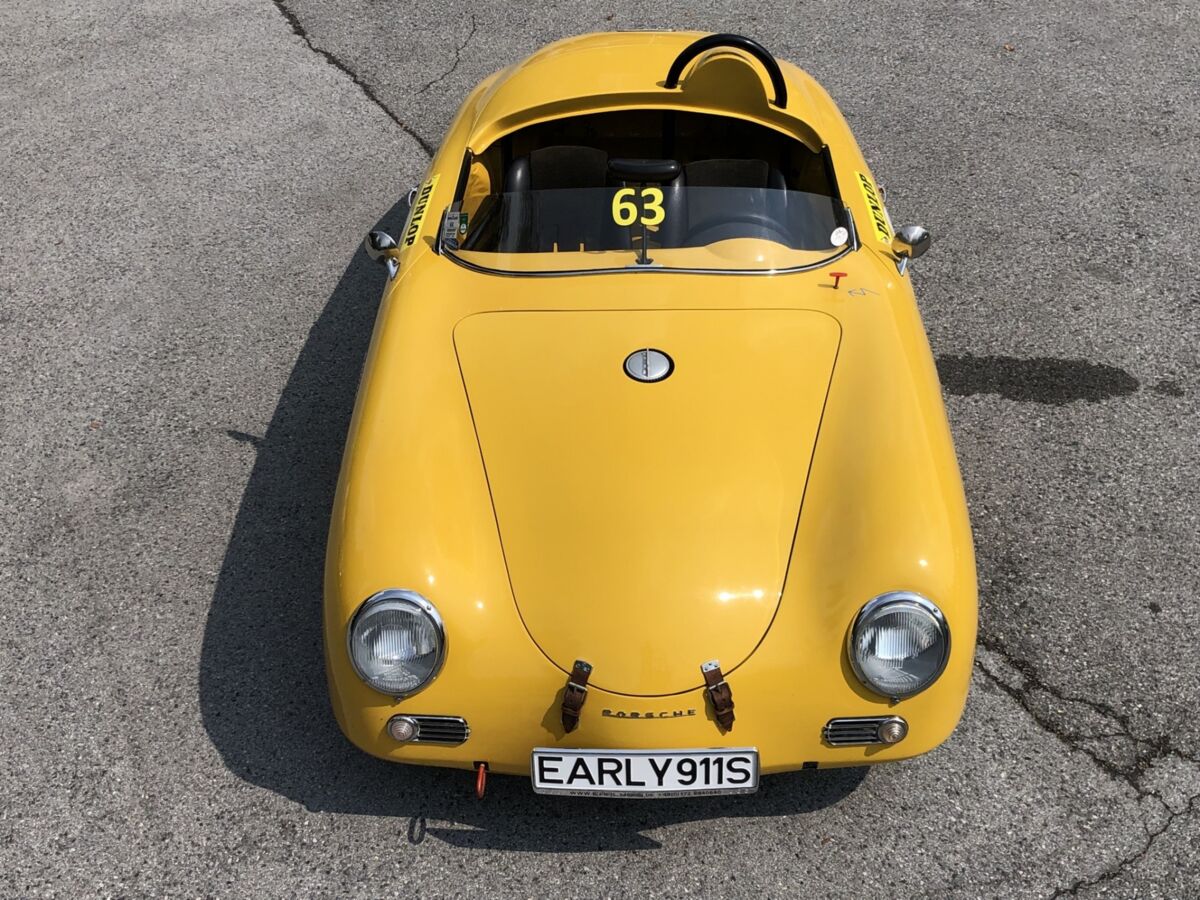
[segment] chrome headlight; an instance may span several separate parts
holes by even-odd
[[[942,672],[949,657],[950,635],[944,618],[937,606],[925,598],[912,592],[899,591],[881,595],[865,605],[856,618],[850,634],[849,655],[852,666],[859,679],[872,691],[893,699],[911,696],[930,686]]]
[[[398,697],[409,695],[426,686],[436,675],[444,660],[446,643],[443,623],[435,608],[422,595],[406,590],[386,590],[373,595],[363,603],[351,622],[348,633],[349,657],[360,678],[375,690]]]

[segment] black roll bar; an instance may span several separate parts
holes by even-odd
[[[672,89],[677,87],[684,68],[698,55],[712,48],[724,46],[742,50],[750,54],[762,64],[770,79],[775,95],[771,103],[778,108],[787,108],[787,88],[782,72],[776,60],[765,47],[753,39],[729,33],[720,33],[705,36],[688,45],[674,60],[667,74],[664,87]]]

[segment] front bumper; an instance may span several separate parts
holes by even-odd
[[[528,776],[533,747],[631,750],[745,747],[757,748],[763,775],[801,769],[862,765],[902,759],[925,753],[942,743],[957,725],[967,690],[944,679],[921,695],[896,703],[866,698],[849,691],[847,697],[830,696],[839,692],[765,690],[749,670],[750,663],[728,677],[734,696],[736,720],[731,731],[722,731],[714,719],[703,688],[669,697],[634,698],[591,688],[577,728],[567,735],[561,726],[560,707],[565,676],[548,664],[537,688],[469,691],[453,696],[434,683],[427,691],[400,702],[374,694],[375,702],[361,702],[374,693],[358,685],[341,685],[356,695],[355,702],[340,702],[337,686],[333,691],[335,712],[342,730],[353,743],[371,755],[399,763],[470,769],[484,761],[492,772]],[[465,741],[456,744],[400,743],[389,735],[387,722],[396,714],[462,717],[471,732]],[[902,717],[908,733],[896,744],[836,745],[823,732],[830,719],[849,716]]]

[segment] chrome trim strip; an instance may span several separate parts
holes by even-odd
[[[407,714],[406,716],[417,724],[417,733],[410,743],[419,743],[453,745],[464,743],[470,736],[471,729],[463,717]],[[448,739],[444,736],[447,731],[454,736]]]
[[[372,595],[362,603],[351,619],[346,630],[346,650],[349,661],[356,674],[368,687],[393,697],[398,700],[414,695],[430,685],[439,675],[447,654],[447,638],[444,623],[436,608],[422,595],[414,591],[399,589],[385,589]],[[354,656],[351,641],[355,626],[358,620],[370,606],[389,600],[403,600],[415,606],[427,615],[437,631],[439,639],[439,652],[430,676],[415,689],[403,694],[396,694],[386,691],[381,691],[367,679],[359,668]]]
[[[832,746],[852,746],[887,745],[879,737],[879,731],[886,724],[893,721],[902,722],[907,732],[907,723],[902,717],[891,715],[882,716],[850,717],[839,717],[830,719],[822,729],[821,735],[824,742]]]
[[[851,250],[856,251],[861,247],[856,222],[852,213],[843,203],[843,207],[846,213],[846,217],[849,224]]]
[[[551,271],[509,271],[493,269],[470,262],[457,256],[454,250],[444,246],[439,239],[440,254],[466,269],[480,273],[508,277],[545,277],[601,275],[650,272],[663,273],[741,276],[765,276],[791,274],[817,270],[835,262],[858,248],[849,244],[836,254],[818,263],[802,266],[779,269],[759,270],[706,269],[702,268],[673,268],[662,266],[639,266],[635,264],[623,268]]]

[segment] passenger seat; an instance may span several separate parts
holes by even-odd
[[[506,222],[499,248],[501,252],[548,252],[557,248],[561,251],[577,251],[581,245],[588,250],[625,249],[629,247],[628,232],[612,222],[610,193],[605,191],[608,175],[608,157],[604,151],[587,146],[559,145],[539,149],[513,160],[506,174],[503,191],[508,195]]]
[[[689,187],[721,187],[786,189],[786,180],[781,172],[768,164],[765,160],[751,159],[709,159],[691,162],[685,166],[686,180]]]

